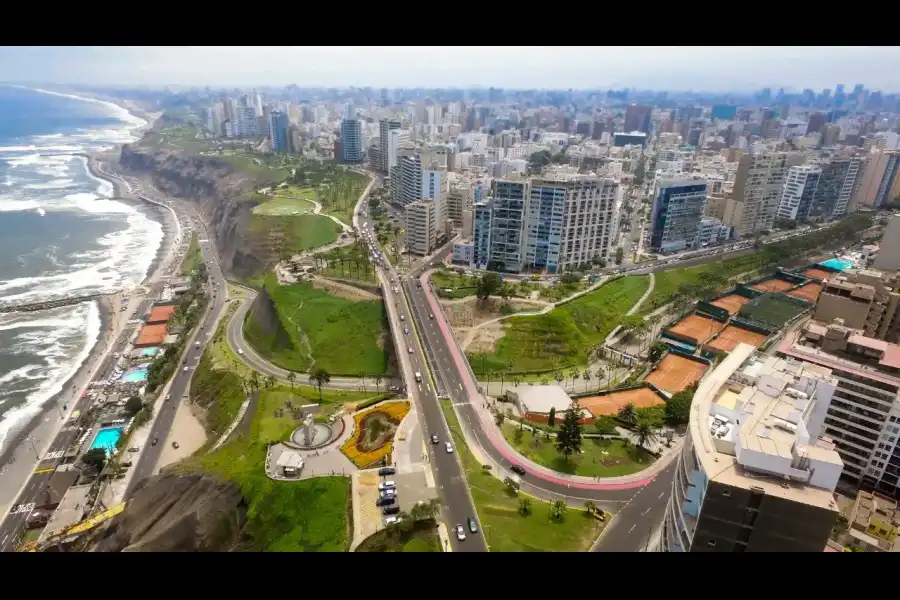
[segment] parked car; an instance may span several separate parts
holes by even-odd
[[[392,505],[396,502],[396,498],[392,496],[390,497],[381,497],[376,500],[376,506],[380,507],[384,507]]]
[[[390,516],[392,517],[387,517],[385,520],[385,525],[391,525],[396,524],[402,521],[402,518],[398,517]]]
[[[396,484],[393,480],[390,480],[380,483],[378,487],[379,491],[383,491],[387,489],[394,489],[396,488]]]
[[[380,476],[384,476],[393,475],[397,472],[396,471],[393,467],[384,467],[379,469],[378,474]]]
[[[400,506],[397,504],[391,504],[393,505],[385,506],[382,510],[383,515],[394,515],[400,512]]]

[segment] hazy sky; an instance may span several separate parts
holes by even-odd
[[[444,87],[489,86],[517,88],[590,88],[629,87],[676,90],[745,91],[767,86],[819,90],[843,82],[848,89],[857,83],[886,91],[900,91],[900,47],[613,47],[589,46],[519,47],[501,46],[309,47],[0,47],[0,81],[114,85],[280,86],[294,83],[301,86]]]

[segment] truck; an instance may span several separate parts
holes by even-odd
[[[422,376],[420,372],[415,372],[415,379],[417,382],[421,382],[422,380]]]

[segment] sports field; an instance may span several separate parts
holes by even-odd
[[[729,325],[712,341],[705,345],[724,352],[730,352],[736,348],[739,343],[746,343],[758,348],[766,339],[766,335],[731,325]]]
[[[775,278],[753,284],[750,288],[763,292],[782,292],[795,286],[796,284],[780,279]]]
[[[668,393],[673,394],[681,391],[700,379],[708,366],[669,352],[660,363],[647,377],[646,381],[651,383],[659,389]]]
[[[668,330],[696,341],[697,344],[703,344],[724,327],[723,323],[695,314],[691,314],[684,318]]]
[[[630,403],[637,408],[646,408],[665,404],[664,400],[659,397],[654,391],[647,387],[633,389],[614,392],[600,396],[593,396],[577,399],[576,404],[580,407],[586,409],[594,416],[615,415],[625,406]]]
[[[743,305],[752,299],[736,294],[731,294],[711,302],[712,305],[726,310],[732,316],[738,313],[740,309]]]
[[[788,295],[814,303],[816,302],[821,292],[823,286],[820,284],[811,282],[789,292]]]
[[[834,273],[826,271],[821,269],[814,268],[810,268],[803,271],[803,275],[808,278],[820,280],[824,281],[831,277]]]
[[[739,314],[752,320],[770,327],[779,328],[805,310],[809,306],[796,299],[786,296],[775,294],[765,294],[744,305]]]

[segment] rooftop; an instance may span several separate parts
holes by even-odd
[[[757,488],[772,496],[833,510],[837,509],[832,493],[844,464],[830,443],[815,439],[822,422],[815,422],[819,414],[822,418],[838,381],[826,369],[773,357],[748,361],[756,349],[746,344],[740,344],[699,384],[691,409],[690,430],[695,452],[709,479],[731,486],[750,489]]]
[[[135,343],[136,346],[159,345],[165,340],[167,331],[167,326],[166,322],[161,324],[145,325],[142,329],[138,338]]]
[[[164,305],[162,306],[154,306],[147,320],[148,323],[154,323],[167,322],[174,314],[176,309],[176,305]]]
[[[549,412],[552,407],[558,412],[568,409],[573,404],[570,398],[563,388],[557,385],[539,385],[537,386],[518,387],[516,392],[508,392],[516,396],[524,411],[544,414]]]

